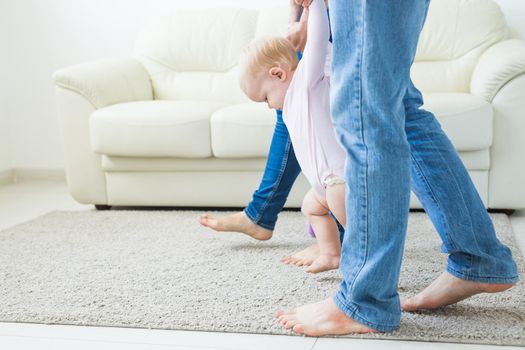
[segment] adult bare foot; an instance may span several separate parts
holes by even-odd
[[[447,272],[444,272],[426,288],[416,295],[410,298],[401,300],[401,308],[405,311],[415,311],[419,309],[433,309],[448,305],[453,304],[472,296],[476,294],[485,293],[497,293],[511,288],[514,284],[494,284],[477,282],[464,280],[456,277]]]
[[[319,257],[320,253],[318,244],[313,244],[305,249],[288,256],[281,258],[281,262],[291,265],[302,266],[307,266],[311,265],[313,261]]]
[[[335,255],[321,254],[318,258],[314,260],[312,264],[306,268],[306,272],[314,274],[339,268],[340,255]]]
[[[285,312],[278,310],[275,315],[277,321],[287,329],[292,329],[294,332],[311,336],[336,335],[355,333],[380,333],[355,321],[344,314],[335,304],[331,298],[319,302],[305,305],[295,309]]]
[[[198,220],[199,223],[204,226],[219,232],[236,232],[243,233],[257,240],[263,241],[268,240],[272,237],[273,231],[264,228],[251,221],[244,211],[241,212],[221,217],[215,217],[210,214],[206,213],[200,216]]]

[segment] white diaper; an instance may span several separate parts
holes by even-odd
[[[332,175],[327,176],[327,177],[323,182],[323,184],[326,186],[324,187],[331,186],[337,184],[342,184],[346,183],[346,181],[340,177],[332,174]]]

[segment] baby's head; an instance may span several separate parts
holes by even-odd
[[[286,92],[289,86],[298,63],[297,55],[290,41],[284,38],[278,37],[271,37],[269,38],[258,38],[253,40],[246,49],[239,62],[240,74],[240,86],[244,93],[252,100],[258,102],[267,102],[269,107],[273,109],[282,109]]]

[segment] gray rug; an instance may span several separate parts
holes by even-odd
[[[282,212],[273,239],[266,242],[257,242],[241,235],[228,233],[217,234],[197,224],[198,211],[150,210],[113,210],[104,212],[92,211],[55,211],[0,232],[0,321],[105,326],[276,334],[292,334],[275,323],[273,316],[277,308],[286,309],[322,299],[336,291],[341,276],[337,270],[313,276],[305,273],[301,268],[288,266],[279,262],[280,257],[308,246],[314,241],[306,235],[303,216],[298,212]],[[430,312],[403,313],[401,330],[391,334],[355,336],[350,337],[512,345],[525,345],[525,295],[522,282],[505,293],[479,295],[455,305]],[[399,289],[402,296],[410,296],[425,287],[442,272],[447,257],[440,253],[440,242],[425,213],[411,213],[405,256]],[[514,241],[509,220],[504,214],[492,215],[499,237],[510,246],[524,276],[524,261]]]

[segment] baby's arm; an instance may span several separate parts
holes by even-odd
[[[303,12],[303,7],[295,2],[295,0],[290,0],[290,10],[289,23],[299,22],[302,16]]]
[[[323,0],[314,0],[309,7],[309,14],[307,30],[307,40],[303,56],[303,60],[305,60],[307,79],[308,86],[313,85],[324,77],[324,70],[328,49],[330,34],[330,29],[326,6]]]

